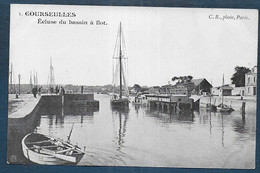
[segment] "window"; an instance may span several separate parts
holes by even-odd
[[[256,83],[256,77],[254,77],[254,83]]]
[[[248,88],[248,93],[250,93],[250,88]]]
[[[250,77],[248,77],[248,83],[250,83]]]

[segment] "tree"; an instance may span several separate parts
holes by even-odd
[[[190,76],[183,76],[177,77],[175,75],[172,79],[173,83],[175,80],[178,80],[177,84],[181,83],[185,83],[192,82],[190,81],[194,78],[193,77],[189,75]]]
[[[137,91],[135,92],[140,92],[141,90],[141,86],[138,84],[134,84],[133,88]]]
[[[241,87],[245,86],[245,74],[251,71],[249,70],[251,69],[244,67],[236,66],[235,68],[235,72],[232,77],[231,80],[233,85],[234,83],[236,87]]]

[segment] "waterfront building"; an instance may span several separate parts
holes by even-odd
[[[149,94],[159,94],[160,92],[160,87],[158,86],[153,86],[149,88],[148,91]]]
[[[245,76],[245,95],[252,96],[252,95],[256,95],[257,93],[257,66],[254,66],[251,70],[251,72],[246,73]]]
[[[234,96],[244,96],[245,94],[245,87],[235,87],[235,84],[231,84],[230,86],[234,88],[233,89],[231,92],[231,95]]]
[[[190,81],[194,83],[194,89],[192,94],[196,95],[200,95],[204,93],[211,93],[212,85],[204,78],[200,78],[202,79],[192,79],[194,80]]]
[[[223,92],[223,96],[231,96],[232,94],[233,87],[228,85],[223,85],[225,86],[216,87],[212,88],[212,95],[221,96],[222,96],[222,92]]]

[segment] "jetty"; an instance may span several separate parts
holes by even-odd
[[[159,111],[163,111],[161,112],[167,111],[167,113],[173,113],[188,112],[192,111],[194,107],[194,103],[193,99],[191,99],[186,95],[174,95],[160,94],[158,95],[149,94],[145,95],[147,99],[148,108],[151,109],[155,108]]]
[[[98,108],[99,106],[99,101],[95,100],[94,99],[94,94],[76,94],[54,95],[43,95],[36,98],[31,94],[23,94],[18,97],[20,98],[16,98],[14,94],[9,94],[8,109],[8,119],[12,119],[23,118],[41,108],[42,109],[50,107],[54,107],[61,108],[62,106],[67,107],[79,106],[83,106],[91,108]]]

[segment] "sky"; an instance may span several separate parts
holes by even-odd
[[[119,25],[121,21],[125,41],[128,60],[128,83],[130,87],[135,84],[151,86],[168,84],[172,77],[190,75],[194,78],[205,78],[216,87],[222,84],[222,76],[225,75],[225,83],[231,83],[230,79],[236,66],[243,66],[251,68],[257,64],[258,14],[258,10],[189,8],[125,7],[47,5],[17,5],[11,5],[10,43],[10,61],[13,65],[15,82],[19,81],[16,76],[21,73],[21,83],[29,83],[30,71],[37,71],[39,84],[47,84],[51,57],[54,69],[55,83],[60,84],[91,85],[102,85],[111,84],[113,76],[112,59]],[[26,12],[74,12],[77,17],[26,16]],[[38,24],[39,19],[58,22],[62,20],[68,22],[65,24]],[[97,20],[105,21],[107,25],[90,25],[90,21],[96,22]],[[89,24],[69,24],[69,20],[74,21],[85,21]],[[222,21],[223,16],[228,16]]]

